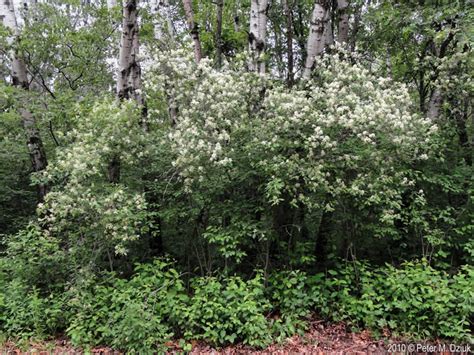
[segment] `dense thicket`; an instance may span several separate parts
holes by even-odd
[[[260,348],[304,329],[309,314],[346,322],[355,329],[368,328],[377,334],[388,331],[415,338],[438,337],[472,342],[474,287],[474,191],[472,166],[474,138],[472,59],[473,13],[468,1],[322,1],[265,0],[84,2],[83,0],[5,2],[0,8],[4,26],[0,26],[0,108],[0,327],[1,341],[47,338],[65,333],[76,346],[103,344],[130,351],[162,350],[169,339],[202,339],[217,345],[241,342]]]

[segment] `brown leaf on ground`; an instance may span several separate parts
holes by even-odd
[[[387,353],[389,343],[411,343],[400,338],[390,337],[390,332],[384,330],[382,339],[375,339],[369,330],[358,332],[351,332],[344,323],[326,323],[320,320],[309,320],[308,330],[302,335],[295,335],[278,344],[273,344],[264,349],[260,350],[241,344],[233,345],[221,348],[215,348],[202,341],[191,340],[192,349],[190,354],[228,355],[239,354],[295,354],[383,354]],[[71,354],[85,354],[84,350],[73,347],[67,339],[62,338],[52,341],[40,343],[29,343],[29,350],[25,351],[18,348],[17,344],[9,342],[0,347],[0,354]],[[107,347],[96,347],[86,352],[101,355],[120,355],[124,353]],[[169,354],[183,353],[179,340],[166,342]],[[442,344],[441,340],[431,340],[428,344]]]

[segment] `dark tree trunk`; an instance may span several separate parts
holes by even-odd
[[[468,119],[469,109],[469,104],[467,98],[462,106],[462,104],[460,104],[461,107],[456,111],[456,122],[460,146],[462,150],[463,159],[468,166],[472,166],[472,160],[473,148],[469,141],[468,133],[466,124]]]
[[[283,0],[284,11],[286,18],[286,24],[287,56],[288,67],[287,76],[287,83],[288,87],[292,88],[294,81],[294,66],[293,43],[293,14],[291,9],[294,4],[289,5],[289,0]]]
[[[218,68],[222,68],[222,56],[223,48],[222,50],[223,45],[222,36],[222,27],[223,17],[222,19],[223,14],[224,0],[217,0],[217,16],[216,37],[216,64]]]
[[[330,234],[332,229],[332,222],[333,212],[324,211],[322,215],[318,231],[316,238],[315,244],[314,257],[315,255],[317,265],[323,266],[327,263],[328,243],[330,238]]]
[[[199,36],[199,28],[198,24],[194,20],[194,13],[192,7],[192,0],[183,0],[183,5],[186,17],[187,24],[189,32],[193,40],[194,44],[194,51],[196,63],[199,63],[202,57],[202,53],[201,44]]]

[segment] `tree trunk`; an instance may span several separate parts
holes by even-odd
[[[431,96],[428,104],[428,108],[427,115],[430,119],[435,120],[439,117],[441,107],[442,103],[442,97],[440,89],[436,88],[435,88]]]
[[[117,6],[117,1],[115,0],[107,0],[107,6],[108,8],[112,8],[116,6]]]
[[[171,40],[169,41],[174,42],[175,33],[173,24],[170,15],[169,3],[168,0],[151,0],[151,8],[152,14],[156,16],[154,24],[154,31],[155,39],[160,40],[166,44],[166,40]],[[167,21],[165,27],[163,20]]]
[[[294,67],[293,44],[293,14],[291,9],[288,3],[291,0],[282,0],[284,11],[286,18],[286,29],[287,51],[287,60],[288,64],[287,79],[287,84],[290,89],[293,85],[294,79]]]
[[[324,49],[327,50],[334,44],[334,35],[332,23],[332,19],[331,21],[332,16],[331,5],[329,4],[326,10],[326,12],[324,20],[325,24],[324,33]]]
[[[355,51],[357,42],[357,35],[360,29],[360,24],[362,16],[362,8],[365,4],[365,0],[363,4],[358,6],[356,10],[355,11],[353,24],[351,32],[350,43],[350,51],[353,52]],[[368,0],[367,2],[367,6],[370,7],[371,1],[372,0]]]
[[[216,38],[216,64],[218,68],[221,68],[222,64],[222,49],[223,45],[222,38],[222,29],[223,17],[222,19],[223,14],[224,0],[217,0],[217,17]]]
[[[24,101],[19,111],[22,121],[22,125],[26,134],[27,144],[29,154],[33,171],[38,172],[43,171],[47,166],[47,160],[41,137],[37,127],[35,118],[32,114],[26,107],[26,103]],[[12,62],[11,69],[12,84],[25,90],[29,90],[29,82],[28,82],[26,65],[18,53],[11,51],[11,58]],[[19,34],[19,30],[17,24],[13,0],[5,0],[4,4],[0,5],[0,15],[4,20],[4,25],[12,30],[17,38]],[[37,186],[38,194],[38,200],[42,202],[48,191],[48,187],[42,183]],[[9,38],[9,42],[13,42],[16,38]]]
[[[202,57],[202,53],[200,40],[199,35],[199,29],[198,25],[194,21],[194,15],[192,7],[192,0],[183,0],[183,5],[186,17],[188,28],[189,31],[194,43],[194,51],[196,63],[199,63]]]
[[[266,70],[265,61],[263,57],[265,52],[266,44],[267,20],[268,0],[251,0],[250,22],[249,37],[249,47],[251,58],[249,66],[249,70],[263,74]]]
[[[146,103],[142,95],[141,70],[139,62],[139,35],[138,12],[138,0],[123,0],[123,11],[122,34],[120,46],[119,61],[119,71],[117,79],[117,96],[119,100],[123,100],[130,99],[134,100],[141,109],[142,117],[141,125],[144,130],[148,132],[148,127],[146,119],[147,113]],[[150,229],[145,236],[147,240],[151,256],[155,256],[161,253],[163,248],[161,230],[161,221],[159,216],[155,214],[151,219]],[[120,174],[121,164],[119,156],[114,155],[109,163],[108,172],[108,180],[112,183],[118,183],[120,180]],[[148,203],[151,207],[156,206],[158,200],[156,195],[149,185],[153,177],[146,174],[141,178],[145,183],[145,197]]]
[[[342,44],[348,43],[349,29],[349,16],[348,12],[349,2],[348,0],[337,0],[338,18],[338,30],[337,41]]]
[[[324,211],[321,217],[319,228],[316,239],[315,244],[314,257],[315,255],[317,265],[321,267],[324,266],[327,260],[328,244],[332,228],[331,229],[333,212]]]
[[[469,115],[469,101],[465,98],[464,103],[458,102],[460,101],[455,102],[457,108],[454,113],[455,113],[455,117],[460,147],[461,147],[461,153],[465,162],[469,166],[473,166],[473,150],[471,144],[469,140],[467,124],[468,119]]]
[[[119,63],[119,71],[117,81],[117,95],[120,100],[129,99],[135,100],[139,106],[144,106],[144,100],[141,91],[142,86],[141,81],[141,68],[138,60],[139,52],[139,28],[137,18],[137,0],[124,0],[123,5],[123,12],[122,33],[120,46]]]
[[[117,96],[119,100],[124,100],[133,99],[142,110],[142,116],[141,125],[147,131],[146,114],[146,107],[144,99],[141,92],[142,87],[141,80],[141,68],[138,60],[139,52],[139,29],[137,17],[138,13],[137,0],[123,0],[122,19],[122,33],[120,45],[119,62],[117,81]],[[108,168],[108,180],[112,183],[118,183],[120,180],[120,160],[118,156],[114,156],[110,162]]]
[[[241,1],[237,0],[234,3],[233,19],[234,27],[234,31],[236,32],[240,32],[240,2]]]
[[[150,2],[151,14],[155,17],[153,18],[154,38],[157,40],[161,40],[165,37],[161,20],[161,4],[160,0],[151,0]]]
[[[303,73],[303,79],[309,79],[315,62],[315,58],[323,53],[325,46],[325,29],[327,25],[327,21],[329,20],[327,6],[327,2],[323,0],[316,0],[313,10],[310,23],[310,28],[306,48],[307,53]]]

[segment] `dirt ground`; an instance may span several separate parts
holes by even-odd
[[[274,344],[263,350],[257,350],[240,344],[217,349],[210,346],[203,342],[192,341],[193,348],[189,354],[316,354],[374,354],[397,353],[392,344],[410,344],[410,342],[392,338],[387,333],[382,339],[375,339],[368,330],[357,333],[350,332],[344,324],[328,324],[319,320],[312,320],[307,332],[302,335],[296,335],[279,344]],[[81,349],[73,348],[67,340],[59,339],[54,341],[42,343],[31,343],[26,351],[22,351],[14,343],[6,343],[0,350],[0,354],[82,354],[87,353],[107,355],[123,354],[108,347],[98,347],[86,352]],[[168,343],[169,349],[168,354],[183,353],[177,341]],[[429,354],[450,354],[450,351],[436,351]],[[419,351],[399,351],[398,354],[411,353],[424,353]],[[429,344],[436,346],[442,342],[431,340]]]

